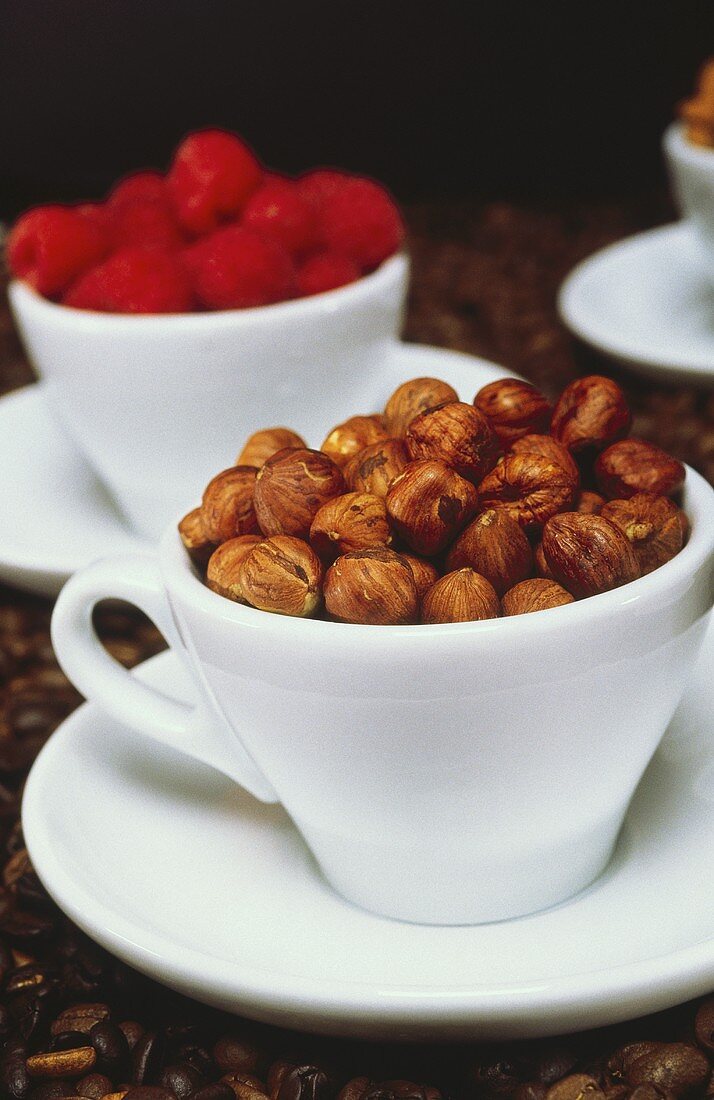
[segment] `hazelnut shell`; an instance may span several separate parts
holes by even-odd
[[[426,592],[422,600],[421,621],[426,624],[449,623],[484,620],[499,617],[501,612],[499,599],[493,587],[487,579],[470,568],[466,567],[449,573],[439,579]]]
[[[461,402],[452,402],[424,412],[411,421],[406,432],[407,449],[413,460],[434,459],[444,462],[451,467],[462,477],[477,484],[494,465],[500,452],[500,444],[492,426],[485,416],[475,407]]]
[[[631,544],[620,528],[602,516],[571,512],[552,517],[544,527],[542,543],[543,554],[554,579],[577,598],[583,598],[613,589],[640,577],[640,567]]]
[[[410,380],[399,386],[390,397],[386,405],[384,415],[386,427],[390,437],[403,437],[409,424],[418,415],[428,409],[445,403],[458,401],[458,394],[449,384],[437,379],[424,377]]]
[[[356,551],[339,557],[327,571],[324,584],[324,594],[326,610],[332,618],[342,622],[377,625],[402,625],[415,622],[418,611],[418,598],[415,580],[409,564],[393,551],[386,549]]]
[[[313,519],[322,505],[345,491],[343,474],[330,458],[321,452],[305,448],[286,448],[273,455],[258,472],[254,494],[255,511],[260,529],[267,536],[286,534],[307,539]]]

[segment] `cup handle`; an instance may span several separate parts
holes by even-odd
[[[82,693],[119,721],[157,741],[211,766],[237,782],[260,801],[272,803],[280,800],[239,739],[217,713],[211,713],[207,705],[192,706],[170,697],[140,681],[107,653],[96,634],[92,621],[92,612],[97,602],[105,598],[118,598],[133,604],[145,612],[161,631],[170,647],[197,682],[185,647],[177,628],[157,561],[152,555],[131,554],[100,560],[79,571],[64,586],[56,602],[51,625],[52,642],[60,664],[66,674]]]

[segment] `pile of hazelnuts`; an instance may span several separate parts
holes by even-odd
[[[675,501],[685,478],[684,465],[652,443],[628,436],[631,417],[624,394],[615,381],[594,374],[571,382],[552,408],[542,393],[525,381],[507,378],[483,386],[469,405],[445,381],[421,377],[398,386],[381,413],[353,416],[330,431],[320,450],[309,449],[296,433],[283,427],[260,430],[248,439],[234,466],[216,475],[206,487],[201,504],[178,524],[183,544],[214,593],[265,611],[351,623],[390,625],[474,621],[549,609],[616,588],[658,568],[680,551],[688,536],[688,520]]]

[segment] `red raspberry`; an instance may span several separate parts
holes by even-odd
[[[321,215],[326,200],[336,193],[348,179],[354,178],[343,172],[333,169],[317,169],[306,173],[297,179],[296,183],[299,192],[304,201],[309,204]]]
[[[404,229],[399,210],[387,192],[378,184],[368,179],[353,178],[346,181],[326,200],[322,215],[322,230],[325,243],[328,248],[348,256],[364,268],[373,268],[397,250],[403,241]]]
[[[185,255],[187,267],[193,276],[194,290],[199,301],[205,308],[214,309],[245,308],[273,303],[291,297],[295,290],[295,273],[291,258],[275,241],[261,236],[240,226],[231,226],[220,230],[188,249]]]
[[[77,213],[108,231],[108,209],[105,203],[86,203],[80,204],[74,207]]]
[[[192,310],[193,300],[188,275],[178,257],[152,249],[126,248],[115,253],[102,264],[90,271],[71,287],[63,299],[64,304],[72,307],[118,313],[143,314],[180,313]]]
[[[238,137],[221,130],[206,130],[187,136],[178,148],[167,177],[167,184],[178,219],[184,228],[196,235],[211,233],[222,222],[238,215],[248,198],[261,184],[262,170],[252,151]]]
[[[119,181],[111,191],[107,201],[114,211],[130,203],[138,201],[157,201],[168,202],[166,183],[163,176],[155,171],[144,171],[131,174]]]
[[[75,279],[104,256],[108,247],[107,237],[102,227],[90,218],[85,217],[74,208],[53,205],[36,207],[19,218],[9,235],[7,247],[8,264],[14,275],[27,281],[40,293],[47,296],[57,296]]]
[[[250,198],[243,211],[242,223],[245,227],[275,240],[293,255],[303,253],[315,244],[317,227],[315,212],[301,197],[294,182],[274,178],[261,186]]]
[[[347,257],[333,252],[323,252],[310,257],[299,270],[297,276],[298,289],[301,295],[312,295],[340,287],[356,280],[360,275],[360,271],[356,264]]]
[[[180,248],[185,242],[179,226],[171,210],[163,201],[149,200],[138,200],[134,202],[128,202],[112,212],[111,225],[111,236],[115,248],[136,246],[160,248],[169,251]]]

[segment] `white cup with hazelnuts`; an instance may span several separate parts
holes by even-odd
[[[630,417],[622,390],[607,378],[593,376],[571,382],[553,408],[535,388],[514,378],[492,382],[466,404],[445,382],[419,378],[398,387],[381,415],[357,415],[331,431],[318,452],[284,429],[258,431],[247,443],[237,465],[210,480],[200,505],[164,535],[157,557],[123,557],[94,564],[70,579],[56,605],[52,636],[61,664],[83,693],[138,730],[218,768],[261,800],[282,802],[332,886],[349,901],[388,917],[435,924],[466,924],[514,918],[564,901],[595,880],[610,860],[630,799],[678,704],[704,634],[714,588],[714,492],[700,476],[648,442],[628,437]],[[189,671],[202,701],[194,710],[135,680],[101,648],[90,626],[94,603],[110,595],[134,602],[153,618]]]

